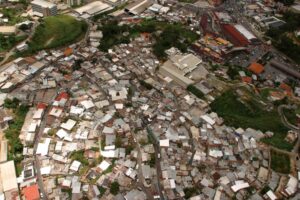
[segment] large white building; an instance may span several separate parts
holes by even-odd
[[[51,3],[47,1],[41,0],[34,0],[31,2],[32,10],[34,15],[42,17],[47,16],[52,16],[57,14],[57,8],[56,4]]]
[[[180,55],[182,54],[178,54],[170,57],[170,59],[163,64],[159,69],[160,74],[162,74],[162,75],[170,78],[178,84],[184,87],[186,87],[189,85],[194,83],[194,81],[188,77],[185,76],[190,73],[197,68],[201,68],[201,74],[199,74],[200,78],[204,78],[207,76],[208,72],[204,67],[200,65],[202,62],[202,60],[192,54],[188,54]]]

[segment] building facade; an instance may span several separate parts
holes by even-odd
[[[31,2],[32,8],[32,12],[33,10],[34,15],[41,16],[41,17],[57,15],[57,6],[55,4],[42,0],[35,0]]]

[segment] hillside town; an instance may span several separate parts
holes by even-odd
[[[300,119],[300,1],[263,0],[252,1],[238,0],[134,0],[67,0],[63,1],[49,0],[0,0],[0,199],[13,200],[65,199],[136,200],[247,200],[300,199]]]

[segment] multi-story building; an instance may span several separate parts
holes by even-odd
[[[64,0],[65,4],[66,4],[71,7],[73,6],[77,6],[81,5],[81,0]]]
[[[35,0],[31,2],[33,13],[35,15],[43,17],[44,16],[52,16],[57,14],[57,8],[56,4],[51,3],[43,0]]]

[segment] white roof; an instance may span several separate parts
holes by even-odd
[[[51,8],[55,6],[56,6],[56,5],[47,1],[41,0],[34,0],[30,3],[33,4],[35,4],[45,8]]]
[[[48,166],[40,168],[41,175],[49,175],[51,171],[51,166]]]
[[[103,171],[107,169],[111,164],[105,160],[103,160],[98,166],[102,171],[103,169]]]
[[[94,2],[87,4],[79,8],[75,9],[75,11],[79,13],[81,15],[85,13],[89,14],[90,15],[94,15],[99,13],[104,12],[113,8],[109,5],[100,1],[94,1]]]
[[[44,109],[39,109],[35,111],[33,117],[33,119],[41,119],[44,111]]]
[[[60,139],[64,138],[68,133],[64,130],[63,129],[59,129],[56,134]]]
[[[55,146],[55,151],[61,151],[62,150],[63,142],[61,141],[57,141],[56,145]]]
[[[18,188],[16,175],[15,170],[15,166],[14,161],[10,161],[0,164],[0,173],[1,183],[3,190],[3,192],[6,192],[13,189],[17,189]]]
[[[124,105],[122,103],[119,103],[115,104],[116,109],[123,109]]]
[[[48,153],[48,151],[51,139],[50,138],[46,138],[45,142],[43,143],[38,143],[38,145],[36,153],[37,154],[42,156],[46,156]]]
[[[32,133],[36,131],[37,125],[37,123],[33,122],[32,122],[29,127],[28,130],[28,132],[32,132]]]
[[[81,115],[84,111],[84,109],[79,107],[73,106],[71,106],[70,110],[70,114],[79,115]]]
[[[102,132],[105,134],[113,134],[114,133],[114,129],[109,127],[107,127],[105,126]]]
[[[245,182],[242,180],[237,180],[239,181],[235,181],[235,185],[231,186],[231,189],[235,192],[240,191],[238,190],[244,189],[250,187],[250,185],[246,182]]]
[[[216,123],[215,122],[212,118],[207,115],[202,115],[201,118],[205,121],[212,126]]]
[[[269,190],[266,194],[269,198],[271,200],[276,200],[277,198],[275,194],[274,194],[272,190]]]
[[[163,139],[165,140],[160,140],[160,147],[169,147],[169,139]]]
[[[290,178],[287,184],[285,191],[290,195],[294,194],[295,193],[297,189],[298,181],[296,178],[290,175],[289,176]]]
[[[81,164],[79,161],[75,160],[74,160],[71,165],[70,168],[70,170],[74,171],[78,171]]]
[[[106,158],[116,158],[118,153],[117,152],[116,150],[104,150],[106,151],[101,151],[101,155]]]
[[[90,100],[83,100],[85,101],[81,101],[80,104],[87,110],[94,107],[96,105]]]
[[[62,123],[60,127],[70,131],[76,124],[76,121],[72,120],[73,119],[68,119],[68,121],[64,123]]]
[[[257,38],[243,26],[238,24],[233,26],[248,40],[255,39]]]
[[[16,32],[16,27],[14,26],[0,26],[0,33],[7,34],[11,34]]]
[[[100,121],[103,123],[105,123],[109,121],[112,117],[110,114],[107,114],[103,117],[102,117]]]

